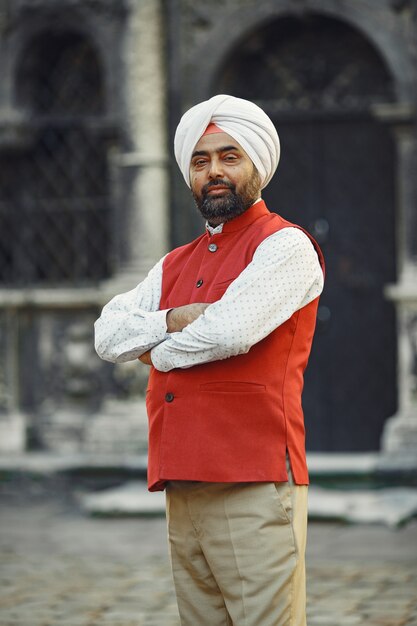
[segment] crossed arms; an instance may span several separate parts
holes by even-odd
[[[208,303],[194,303],[186,305],[169,310],[166,317],[167,325],[167,333],[180,332],[187,326],[197,319],[201,315],[203,314],[205,310],[209,305]],[[149,350],[139,356],[139,360],[146,365],[152,365],[151,350]]]
[[[230,285],[220,300],[211,304],[197,303],[170,310],[160,310],[160,302],[163,272],[163,258],[154,266],[144,281],[131,291],[113,298],[105,307],[95,325],[96,335],[96,350],[103,359],[115,362],[123,362],[139,358],[165,372],[175,368],[184,368],[244,353],[283,323],[296,311],[320,295],[323,285],[323,277],[316,253],[308,237],[301,230],[291,227],[282,230],[264,240],[258,247],[251,262]]]

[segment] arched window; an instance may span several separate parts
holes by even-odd
[[[216,81],[216,89],[262,103],[271,114],[296,113],[301,114],[322,111],[365,111],[372,104],[395,100],[392,78],[378,53],[362,34],[341,21],[314,14],[306,14],[303,18],[285,17],[275,21],[247,36],[224,63],[220,79]]]
[[[0,154],[0,282],[4,285],[16,286],[41,284],[46,285],[91,283],[108,276],[110,249],[110,206],[109,179],[107,163],[108,139],[105,132],[104,115],[106,107],[103,77],[97,53],[85,36],[71,32],[54,32],[44,31],[29,42],[21,55],[15,82],[16,106],[26,115],[27,125],[22,130],[25,148]]]

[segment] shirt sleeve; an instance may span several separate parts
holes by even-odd
[[[162,267],[165,256],[151,270],[145,279],[137,287],[132,290],[114,297],[103,309],[100,317],[95,323],[95,348],[98,354],[102,359],[112,362],[124,362],[135,359],[148,350],[161,342],[167,337],[166,310],[159,310],[162,281]]]
[[[293,313],[319,296],[323,288],[323,273],[314,247],[307,235],[297,228],[289,227],[277,232],[266,239],[258,246],[252,261],[230,285],[220,300],[208,306],[203,314],[180,332],[169,334],[167,339],[152,349],[151,358],[156,369],[165,372],[175,368],[184,368],[245,353],[254,345],[291,317]]]

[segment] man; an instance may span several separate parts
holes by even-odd
[[[176,159],[206,224],[206,232],[194,241],[169,253],[152,269],[146,279],[132,291],[115,297],[105,308],[96,324],[96,350],[102,358],[118,363],[138,358],[151,366],[146,402],[149,416],[149,490],[167,490],[167,517],[173,575],[182,625],[193,626],[305,626],[305,553],[308,475],[305,458],[303,417],[301,405],[303,374],[310,351],[319,296],[323,288],[322,254],[305,232],[267,209],[260,195],[277,168],[280,150],[278,135],[269,117],[256,104],[226,95],[218,95],[190,109],[180,121],[175,138]]]

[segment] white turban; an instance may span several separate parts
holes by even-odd
[[[192,154],[196,145],[210,123],[213,123],[236,140],[245,151],[256,167],[261,177],[261,188],[266,187],[275,172],[278,165],[280,154],[280,144],[278,134],[271,120],[262,109],[250,101],[227,95],[216,95],[208,100],[198,104],[187,111],[182,117],[177,128],[174,141],[174,149],[177,162],[187,184],[190,188],[190,166]]]

